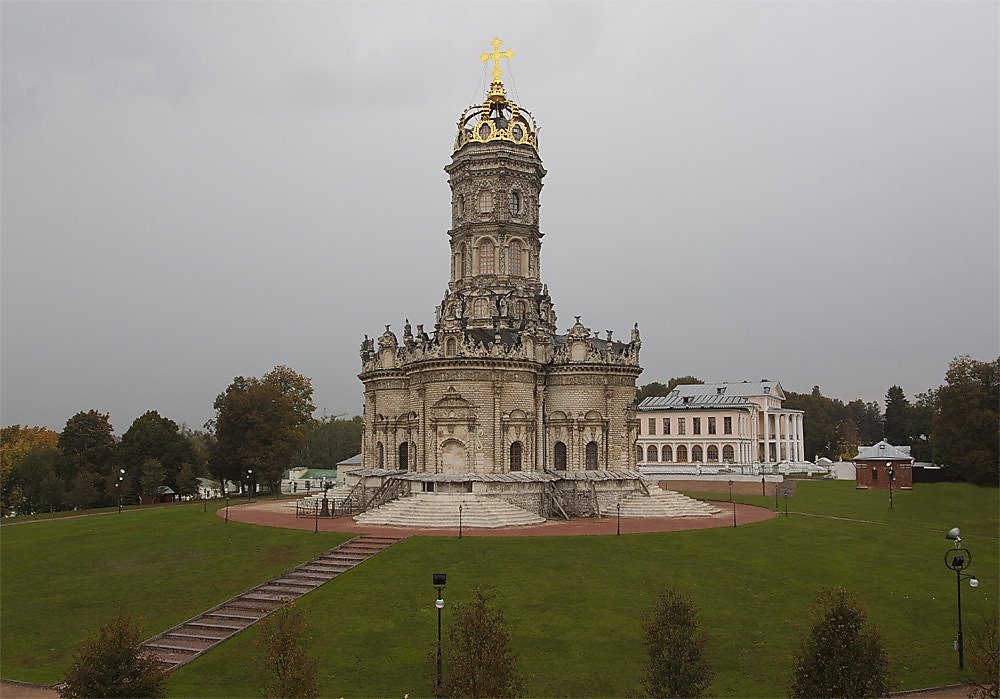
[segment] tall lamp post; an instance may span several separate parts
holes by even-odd
[[[437,610],[437,645],[436,668],[436,677],[435,694],[440,697],[442,682],[442,653],[441,630],[441,614],[444,604],[442,591],[446,583],[446,574],[442,573],[432,573],[433,586],[437,589],[437,596],[435,602],[435,606]]]
[[[890,509],[893,509],[893,485],[895,478],[895,473],[891,462],[886,462],[888,477],[889,501]]]
[[[252,485],[252,481],[253,469],[247,469],[247,489],[248,503],[252,502],[251,501]]]
[[[617,512],[616,527],[616,535],[620,535],[620,520],[621,502],[619,501],[616,505]]]
[[[732,504],[733,508],[733,527],[735,528],[737,525],[737,515],[736,504],[733,498],[733,481],[729,479],[728,483],[729,487],[729,499]]]
[[[119,468],[119,474],[118,479],[115,485],[118,495],[117,499],[118,501],[118,513],[120,514],[122,511],[122,494],[124,477],[127,471],[123,468]]]
[[[955,547],[947,551],[945,555],[945,564],[947,568],[955,571],[956,577],[958,633],[954,648],[958,651],[959,659],[959,669],[964,671],[964,650],[961,605],[961,583],[963,579],[969,580],[970,587],[974,589],[980,584],[976,576],[965,574],[961,572],[970,566],[972,561],[972,554],[968,549],[960,547],[960,529],[956,527],[948,531],[946,535],[947,539],[955,542]]]
[[[458,538],[462,539],[462,518],[463,506],[461,503],[458,508],[459,516],[459,525]]]

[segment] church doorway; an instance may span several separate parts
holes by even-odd
[[[509,470],[512,471],[522,471],[522,454],[523,450],[521,442],[513,442],[510,447]]]
[[[463,473],[468,472],[467,461],[467,455],[465,445],[457,440],[448,440],[442,444],[441,451],[441,462],[443,472],[456,473]]]
[[[403,470],[408,470],[408,463],[409,447],[408,442],[402,442],[398,448],[398,469]]]

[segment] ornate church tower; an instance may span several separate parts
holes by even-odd
[[[365,405],[362,459],[366,471],[423,483],[424,489],[470,488],[473,483],[492,484],[521,471],[513,481],[539,489],[554,478],[548,472],[594,472],[588,476],[606,481],[636,479],[634,401],[640,344],[637,327],[628,342],[614,341],[610,330],[601,339],[578,321],[562,335],[558,334],[553,304],[540,272],[542,234],[539,228],[539,200],[545,173],[538,151],[538,128],[530,113],[507,97],[501,78],[500,60],[514,56],[495,39],[492,53],[483,53],[480,60],[493,63],[492,81],[484,102],[466,109],[459,118],[451,162],[446,168],[452,195],[452,226],[448,232],[451,272],[444,298],[436,309],[433,337],[419,324],[414,333],[407,319],[401,342],[388,326],[377,341],[366,337],[361,347]]]

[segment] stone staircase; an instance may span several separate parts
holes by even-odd
[[[643,492],[634,493],[624,498],[621,502],[621,517],[708,517],[720,513],[719,509],[709,504],[683,495],[674,491],[667,491],[656,488],[651,488],[648,496]],[[604,515],[615,515],[617,510],[613,507],[605,509]]]
[[[327,490],[327,497],[331,505],[335,503],[338,510],[342,507],[345,501],[352,493],[352,487],[343,485],[337,485]],[[286,501],[285,506],[291,509],[295,509],[297,503],[307,506],[321,506],[323,498],[323,491],[318,492],[308,495],[297,500]]]
[[[358,524],[426,528],[459,528],[459,505],[463,506],[461,516],[463,528],[496,528],[538,525],[546,521],[543,517],[495,497],[468,493],[418,493],[393,500],[379,507],[353,517]]]
[[[352,568],[397,542],[399,538],[364,535],[354,538],[323,554],[158,635],[144,642],[141,646],[154,656],[168,673],[181,666],[258,621],[272,612],[318,587],[343,572]]]

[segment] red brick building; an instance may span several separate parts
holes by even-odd
[[[876,488],[888,490],[891,478],[894,490],[912,490],[912,467],[914,460],[909,454],[909,447],[896,447],[883,440],[872,446],[859,446],[859,453],[852,460],[856,470],[856,489]]]

